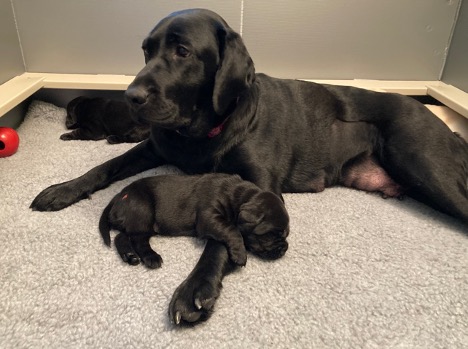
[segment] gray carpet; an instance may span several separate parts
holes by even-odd
[[[25,121],[18,130],[21,142],[18,152],[9,158],[0,159],[0,231],[0,348],[323,348],[466,348],[468,344],[468,245],[467,228],[456,221],[410,199],[402,202],[344,188],[333,188],[319,194],[286,194],[285,198],[291,219],[290,247],[285,257],[277,261],[267,262],[251,257],[246,267],[226,277],[222,294],[211,319],[200,327],[180,329],[172,327],[168,320],[167,309],[172,293],[190,272],[202,251],[203,243],[190,238],[153,238],[152,242],[165,261],[160,270],[148,270],[141,266],[131,267],[122,263],[116,253],[102,244],[97,225],[101,211],[115,193],[136,178],[122,181],[62,211],[45,213],[33,212],[28,208],[35,195],[49,185],[76,177],[92,167],[129,149],[132,145],[110,145],[103,141],[60,141],[59,137],[64,131],[65,110],[42,102],[33,102]],[[178,171],[170,166],[149,171],[137,177]]]

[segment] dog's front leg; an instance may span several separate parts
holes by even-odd
[[[126,178],[146,170],[163,164],[163,160],[152,151],[151,144],[148,140],[139,144],[125,153],[96,167],[79,177],[69,181],[51,186],[42,191],[34,200],[30,206],[33,210],[42,211],[55,211],[60,210],[82,199],[87,197],[94,192],[106,187],[115,181]]]
[[[220,293],[224,276],[230,272],[236,266],[230,261],[226,247],[221,243],[214,240],[208,240],[203,253],[194,269],[182,284],[175,291],[169,306],[169,315],[171,322],[178,324],[194,324],[208,319],[212,312],[215,303]]]

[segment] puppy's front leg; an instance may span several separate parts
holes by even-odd
[[[245,266],[247,259],[247,252],[244,245],[244,241],[242,235],[237,226],[227,221],[223,215],[218,210],[213,208],[214,209],[207,209],[199,213],[198,221],[196,226],[197,236],[200,238],[216,240],[226,245],[230,258],[236,265]]]
[[[98,135],[94,134],[88,130],[81,128],[77,128],[71,132],[62,134],[59,139],[66,141],[71,140],[97,140],[104,139],[106,135]]]
[[[79,177],[69,181],[51,186],[42,191],[34,200],[30,206],[33,210],[42,211],[55,211],[60,210],[82,199],[87,197],[94,192],[106,187],[115,181],[126,178],[146,170],[163,164],[163,160],[156,155],[151,148],[151,144],[148,140],[139,144],[125,153],[96,167]]]
[[[212,312],[214,304],[219,296],[222,286],[222,280],[235,266],[230,260],[225,246],[221,243],[214,240],[208,240],[203,253],[194,269],[187,278],[175,291],[169,306],[169,316],[171,321],[177,325],[184,323],[194,324],[208,319]]]

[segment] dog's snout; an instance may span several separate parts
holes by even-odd
[[[149,95],[147,90],[141,87],[135,86],[131,86],[126,90],[125,95],[126,97],[129,102],[134,105],[142,105],[146,103],[148,99],[148,95]]]

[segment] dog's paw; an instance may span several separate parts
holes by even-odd
[[[176,325],[194,325],[208,319],[213,311],[214,305],[220,293],[221,288],[221,284],[215,284],[206,279],[193,276],[189,277],[175,291],[169,306],[169,317],[171,322]]]
[[[49,187],[45,189],[40,193],[36,197],[31,204],[30,208],[36,211],[57,211],[69,206],[78,201],[89,196],[87,193],[81,190],[79,185],[74,185],[70,182],[64,182],[66,183],[57,184]]]
[[[228,246],[228,250],[229,256],[232,262],[239,266],[245,266],[247,261],[247,252],[243,244],[240,249],[235,248],[229,248]]]
[[[60,136],[60,139],[65,141],[72,140],[76,140],[77,138],[75,137],[73,132],[69,132],[71,133],[65,133]]]
[[[162,257],[158,254],[154,252],[155,253],[145,256],[141,256],[141,259],[143,263],[147,268],[152,269],[156,269],[161,267],[163,262]]]
[[[132,266],[135,266],[140,264],[140,259],[138,255],[136,253],[132,252],[126,252],[124,253],[119,253],[122,260],[124,262]]]

